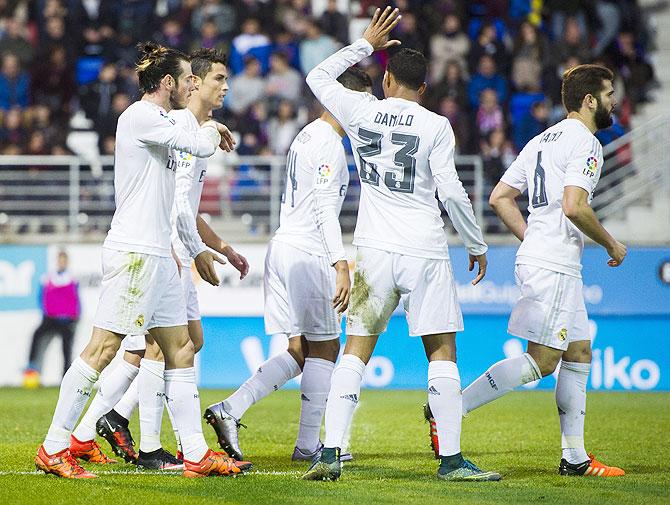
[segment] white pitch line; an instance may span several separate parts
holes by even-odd
[[[181,476],[180,472],[141,472],[133,470],[121,470],[115,471],[103,470],[99,471],[93,470],[96,475],[131,475],[154,476],[167,476],[172,477]],[[302,473],[298,471],[251,471],[234,476],[237,477],[243,475],[283,476],[299,475]],[[44,473],[40,471],[0,471],[0,476],[16,476],[39,475],[44,475]]]

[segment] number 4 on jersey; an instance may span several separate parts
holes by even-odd
[[[394,154],[394,164],[402,169],[402,179],[396,171],[389,171],[384,174],[384,184],[393,192],[413,193],[415,177],[416,160],[412,155],[417,152],[420,140],[418,136],[398,133],[393,133],[390,140],[393,144],[403,146]],[[366,144],[356,149],[359,156],[360,174],[360,182],[378,186],[380,177],[376,164],[366,161],[365,158],[381,154],[381,141],[384,135],[360,127],[357,134]]]

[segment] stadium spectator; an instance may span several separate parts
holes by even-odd
[[[337,10],[337,0],[328,0],[327,6],[319,21],[325,33],[330,36],[341,44],[348,44],[349,40],[349,25],[347,17]]]
[[[76,86],[74,78],[74,70],[67,58],[66,49],[62,46],[54,46],[49,53],[47,64],[42,63],[33,67],[32,80],[33,84],[32,89],[33,102],[46,104],[56,116],[64,118],[70,117],[71,103],[76,91]]]
[[[461,65],[455,60],[450,60],[446,65],[445,74],[441,80],[429,87],[425,94],[425,106],[431,110],[435,111],[438,103],[445,97],[450,97],[454,99],[460,107],[467,107],[468,101],[467,89],[468,85],[467,81],[462,76],[463,71]]]
[[[571,57],[575,57],[582,61],[587,61],[591,55],[584,33],[581,31],[579,23],[575,18],[568,18],[564,23],[564,29],[561,34],[555,41],[552,48],[552,53],[556,62],[562,62]]]
[[[497,33],[495,25],[489,22],[486,22],[481,25],[476,41],[471,46],[468,58],[469,68],[469,72],[472,74],[476,73],[481,61],[481,57],[485,55],[490,56],[493,60],[497,68],[503,71],[507,68],[508,62],[508,57],[506,49],[502,41],[498,39]]]
[[[493,129],[504,129],[505,124],[502,107],[501,107],[495,90],[491,88],[485,88],[480,95],[480,104],[476,114],[476,123],[477,133],[479,137],[486,137]]]
[[[519,124],[514,126],[514,141],[517,151],[520,151],[529,141],[548,127],[549,111],[545,102],[541,101],[532,104],[530,109],[521,120]]]
[[[15,107],[6,112],[4,115],[4,120],[2,129],[0,131],[0,140],[3,146],[11,145],[15,146],[20,150],[24,146],[27,139],[27,131],[23,124],[21,108]]]
[[[2,63],[0,71],[0,109],[7,110],[13,107],[19,107],[23,108],[27,107],[30,101],[30,78],[27,72],[21,69],[18,58],[13,53],[7,53],[2,56]]]
[[[497,72],[495,60],[492,56],[486,54],[481,56],[478,66],[478,72],[471,78],[468,88],[468,96],[470,104],[475,109],[479,106],[479,102],[481,93],[484,89],[491,88],[495,91],[498,96],[498,100],[501,104],[507,99],[508,89],[507,81],[503,75]]]
[[[34,54],[34,49],[27,39],[27,33],[26,26],[13,17],[5,19],[5,30],[0,39],[0,54],[11,53],[17,57],[22,68],[29,68],[33,60]]]
[[[175,48],[187,52],[189,49],[190,43],[190,39],[181,22],[174,18],[168,18],[163,21],[161,29],[154,38],[156,42],[162,45]]]
[[[440,102],[436,112],[446,117],[449,121],[452,127],[454,133],[456,146],[456,151],[461,154],[467,153],[471,152],[471,121],[467,114],[463,110],[460,103],[453,97],[449,96],[445,96]]]
[[[460,19],[455,14],[448,14],[444,19],[442,31],[432,36],[430,40],[431,69],[430,74],[431,83],[437,83],[443,78],[447,71],[447,67],[450,62],[455,62],[459,64],[464,71],[467,67],[467,57],[470,47],[470,41],[466,34],[462,31]]]
[[[296,121],[294,106],[289,100],[282,100],[279,104],[277,116],[269,120],[268,129],[271,134],[269,137],[269,146],[273,154],[284,155],[287,153],[291,143],[300,129],[300,124]]]
[[[191,50],[196,50],[200,48],[217,49],[221,49],[225,44],[225,38],[222,36],[216,23],[211,20],[206,20],[201,26],[199,34],[195,39],[191,45]]]
[[[326,58],[338,50],[339,46],[333,38],[323,33],[317,21],[307,19],[306,24],[305,38],[300,44],[300,58],[301,72],[305,75]]]
[[[193,1],[182,2],[183,5],[195,6],[192,10],[187,7],[191,12],[190,17],[188,13],[181,14],[185,18],[191,17],[191,25],[194,32],[200,32],[203,24],[207,21],[214,22],[218,33],[224,38],[230,40],[231,36],[235,31],[237,27],[238,15],[238,8],[234,5],[238,2],[232,2],[216,0],[205,0],[201,2]]]
[[[408,11],[402,13],[402,18],[393,32],[393,38],[401,41],[401,47],[415,49],[425,53],[426,49],[424,40],[422,37],[417,25],[417,20],[415,15],[412,11]]]
[[[50,272],[42,279],[39,297],[43,318],[41,323],[34,333],[30,349],[29,362],[24,377],[34,380],[37,373],[37,384],[39,384],[39,373],[41,369],[43,355],[46,348],[44,337],[58,335],[62,338],[62,349],[64,361],[63,374],[69,368],[71,361],[72,347],[76,325],[80,312],[80,304],[77,281],[72,277],[68,269],[68,254],[62,250],[58,255],[56,269]]]
[[[270,71],[266,79],[266,83],[265,94],[272,100],[285,99],[297,104],[301,97],[303,78],[299,72],[290,67],[287,55],[279,51],[272,54],[270,58]]]
[[[653,69],[649,62],[644,58],[642,49],[636,45],[633,33],[627,32],[623,32],[618,35],[616,43],[613,49],[613,58],[617,65],[619,72],[623,77],[626,94],[634,108],[640,103],[646,102],[647,98],[646,94],[653,80],[654,76]]]
[[[520,91],[529,92],[536,92],[541,90],[542,82],[541,80],[542,76],[544,57],[548,54],[548,46],[546,41],[537,28],[528,22],[523,22],[519,28],[519,33],[514,48],[512,60],[511,80],[515,88]]]
[[[261,99],[265,91],[265,82],[261,75],[261,66],[259,61],[255,58],[248,55],[245,59],[244,71],[230,79],[229,90],[225,100],[226,107],[236,114],[240,114],[246,111],[251,104]]]
[[[498,128],[491,130],[485,138],[481,139],[479,144],[484,166],[484,174],[488,183],[493,186],[499,181],[501,176],[516,157],[515,152],[511,144],[507,139],[503,128]]]
[[[249,18],[242,24],[242,32],[232,39],[232,50],[242,57],[246,55],[255,48],[265,47],[270,45],[270,40],[261,30],[260,24],[258,20],[254,18]]]
[[[111,110],[113,96],[124,89],[123,82],[119,75],[116,65],[110,63],[105,65],[101,70],[97,81],[82,87],[80,94],[81,100],[81,105],[87,117],[94,121],[97,126],[100,121],[108,116]]]

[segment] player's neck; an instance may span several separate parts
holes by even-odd
[[[336,132],[340,137],[344,137],[345,133],[343,129],[338,122],[334,119],[332,115],[325,111],[320,117],[320,119],[328,123]]]
[[[573,111],[568,113],[567,118],[570,119],[575,119],[583,123],[590,131],[594,135],[597,130],[595,123],[595,118],[590,118],[582,114],[578,111]]]
[[[146,93],[142,96],[142,100],[147,101],[161,107],[165,109],[166,112],[169,112],[171,109],[169,97],[169,94],[165,94],[158,92],[153,93]]]
[[[398,86],[387,98],[398,98],[414,102],[419,102],[419,93],[415,90],[400,86]]]
[[[211,118],[211,108],[201,100],[195,96],[189,101],[188,108],[193,114],[196,118],[199,124],[201,124]]]

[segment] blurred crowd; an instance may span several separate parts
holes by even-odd
[[[364,24],[356,22],[387,2],[366,0],[73,0],[0,0],[0,153],[64,154],[72,116],[81,110],[98,133],[100,154],[113,153],[116,118],[131,102],[139,98],[134,69],[137,41],[151,39],[187,52],[200,47],[221,48],[228,52],[231,73],[229,94],[218,116],[240,135],[239,154],[284,154],[297,131],[320,112],[304,83],[304,75],[320,61],[361,33]],[[611,131],[602,133],[604,141],[623,133],[636,106],[648,100],[648,92],[654,84],[654,72],[647,55],[651,44],[645,19],[636,0],[429,0],[421,1],[399,0],[393,2],[404,14],[393,35],[407,47],[422,50],[430,60],[429,87],[423,99],[426,106],[452,120],[459,153],[483,155],[488,179],[494,182],[526,141],[563,116],[560,98],[561,73],[566,69],[581,62],[601,62],[614,70],[617,76],[618,119]],[[387,54],[379,52],[361,63],[374,81],[374,94],[382,98],[381,81]]]

